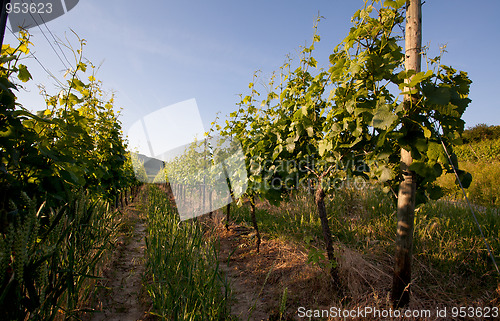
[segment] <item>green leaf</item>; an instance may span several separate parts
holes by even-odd
[[[87,65],[85,63],[81,62],[77,65],[77,70],[79,69],[83,71],[84,72],[86,72]]]
[[[4,56],[0,57],[0,63],[3,64],[16,59],[18,57],[11,55],[9,56]]]
[[[28,70],[26,66],[22,64],[20,64],[18,70],[19,68],[18,76],[19,80],[23,81],[21,82],[26,82],[33,78],[32,77]]]
[[[434,171],[433,167],[430,167],[427,163],[420,161],[415,161],[410,165],[409,169],[414,172],[418,175],[425,178],[432,177],[434,177],[435,172]]]
[[[426,93],[424,92],[431,103],[438,105],[447,105],[449,102],[451,97],[451,93],[449,88],[445,87],[440,87]]]
[[[385,182],[390,180],[393,178],[392,171],[388,166],[382,166],[381,171],[381,173],[379,179],[381,182]]]
[[[340,124],[338,123],[334,123],[331,127],[331,129],[330,129],[332,133],[336,134],[342,131],[342,128]]]
[[[307,106],[302,106],[301,109],[303,115],[306,116],[307,116],[308,113]]]
[[[18,50],[27,55],[29,53],[29,49],[26,43],[23,43],[19,45]]]
[[[424,137],[428,139],[429,138],[433,135],[432,134],[431,130],[430,130],[426,127],[422,127],[424,133]]]
[[[387,0],[384,2],[384,6],[387,7],[397,8],[396,7],[396,1],[388,0]]]
[[[459,169],[458,174],[459,178],[461,183],[464,188],[468,188],[470,185],[472,181],[472,176],[470,173],[460,170]],[[458,186],[459,184],[457,180],[456,179],[455,182]]]
[[[317,67],[317,61],[312,57],[310,57],[308,64],[313,67]]]
[[[294,151],[295,147],[294,137],[290,137],[286,139],[286,148],[288,152],[292,153]]]
[[[348,72],[352,74],[353,75],[357,74],[361,69],[361,65],[357,62],[352,62],[349,68]]]
[[[322,156],[324,155],[326,151],[328,151],[332,149],[332,142],[328,140],[321,140],[318,145],[318,148],[320,156]]]
[[[441,145],[435,142],[429,142],[427,150],[427,156],[429,160],[429,161],[438,162],[440,161],[443,154]]]
[[[73,85],[76,90],[80,92],[82,91],[82,90],[85,86],[85,85],[82,81],[78,79],[74,79],[73,81]]]
[[[433,72],[432,70],[428,70],[427,72],[420,72],[416,74],[412,77],[410,83],[406,86],[412,88],[424,80],[432,76]]]
[[[432,76],[433,72],[432,70],[428,70],[427,72],[419,72],[414,74],[414,70],[410,70],[402,73],[404,74],[401,75],[405,75],[407,79],[411,79],[409,83],[403,83],[399,84],[399,88],[402,90],[405,88],[413,88],[424,80]]]
[[[272,158],[273,161],[276,160],[276,159],[282,151],[283,149],[282,145],[281,144],[276,146],[273,153]]]
[[[7,44],[3,44],[1,50],[2,55],[12,55],[15,51],[15,49],[11,47],[11,46]]]
[[[385,104],[380,107],[377,110],[375,114],[372,119],[370,126],[372,126],[376,128],[385,130],[386,129],[392,125],[398,118],[396,115],[394,115],[390,109],[390,105]]]
[[[314,135],[314,130],[313,126],[310,126],[306,127],[306,130],[309,137],[313,137]]]
[[[437,200],[444,196],[444,192],[442,188],[440,186],[436,185],[433,184],[427,188],[427,191],[431,200]]]
[[[61,176],[65,181],[76,185],[79,181],[79,179],[75,174],[74,172],[66,170],[63,170],[59,172]]]
[[[391,0],[386,0],[384,3],[384,7],[392,7],[394,9],[398,9],[402,7],[405,4],[406,0],[399,0],[395,1]]]

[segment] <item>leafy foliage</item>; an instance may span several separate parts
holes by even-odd
[[[44,91],[47,104],[45,110],[34,114],[18,103],[15,93],[22,86],[15,81],[27,82],[32,78],[25,65],[19,64],[20,59],[29,52],[29,34],[21,32],[20,43],[16,48],[4,44],[0,61],[0,287],[0,319],[24,319],[51,320],[63,308],[67,317],[71,316],[78,307],[80,291],[86,287],[86,283],[95,272],[95,268],[112,237],[114,220],[109,201],[113,201],[131,185],[135,183],[130,159],[127,155],[121,131],[121,126],[113,109],[113,99],[105,101],[102,89],[102,84],[96,80],[94,71],[84,82],[81,78],[88,68],[95,70],[91,63],[84,60],[82,52],[85,40],[79,39],[80,47],[75,53],[75,67],[68,71],[69,78],[58,94],[50,95]]]
[[[466,129],[463,135],[464,143],[475,143],[486,140],[494,140],[500,138],[500,126],[489,126],[483,123],[482,124],[478,124],[471,128]]]
[[[314,45],[321,38],[315,34],[311,45],[302,49],[302,55],[297,68],[292,68],[290,61],[285,63],[266,86],[267,93],[258,108],[258,92],[253,81],[249,86],[252,92],[240,100],[238,111],[234,112],[222,131],[222,135],[233,135],[242,141],[249,163],[251,187],[269,199],[278,200],[276,196],[306,180],[316,177],[325,190],[335,188],[335,184],[327,184],[329,178],[351,179],[357,176],[376,179],[387,185],[387,190],[396,192],[402,178],[398,171],[401,148],[411,151],[414,162],[411,168],[418,176],[418,203],[425,202],[428,198],[437,199],[443,194],[434,181],[443,173],[451,171],[451,166],[441,144],[441,140],[452,154],[452,146],[459,143],[465,126],[461,117],[470,101],[468,97],[470,82],[466,73],[441,64],[439,56],[429,61],[430,70],[417,73],[404,71],[404,54],[400,44],[402,36],[399,31],[404,21],[402,6],[405,1],[373,1],[354,14],[352,19],[354,26],[330,56],[328,69],[318,68],[318,61],[312,56]],[[414,88],[411,93],[418,98],[416,104],[403,109],[402,96],[408,92],[408,88]],[[459,173],[466,184],[471,179],[466,173]],[[457,166],[456,157],[453,155],[453,165]],[[272,181],[279,181],[278,185],[271,185]]]
[[[20,192],[24,191],[29,195],[47,199],[49,207],[63,204],[67,194],[82,188],[89,191],[93,195],[110,200],[116,196],[122,186],[126,186],[134,181],[133,173],[126,167],[127,157],[121,131],[121,126],[113,109],[113,99],[103,101],[102,84],[95,79],[94,73],[88,77],[88,83],[84,83],[80,78],[80,74],[85,72],[89,64],[93,71],[95,66],[83,61],[82,47],[78,51],[75,62],[76,67],[71,72],[66,86],[56,95],[50,95],[44,90],[47,106],[46,110],[33,115],[15,101],[14,91],[18,87],[8,79],[15,74],[27,73],[26,68],[17,68],[15,64],[28,49],[20,50],[29,44],[29,35],[23,34],[17,50],[5,45],[3,60],[9,62],[1,68],[3,85],[0,95],[2,103],[1,167],[2,195],[3,199],[0,205],[2,221],[6,223],[6,206],[10,200],[16,202],[19,198]],[[19,78],[26,80],[30,78],[24,75]],[[85,44],[85,40],[80,40],[81,47]]]

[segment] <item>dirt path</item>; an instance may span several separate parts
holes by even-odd
[[[145,270],[144,263],[145,235],[145,224],[140,218],[140,210],[135,207],[139,205],[139,201],[125,208],[125,229],[123,237],[117,246],[113,262],[105,273],[108,282],[100,295],[101,299],[101,311],[95,312],[90,321],[129,321],[148,320],[147,312],[148,308],[142,288],[142,277]]]
[[[241,235],[248,235],[251,229],[236,228],[232,225],[230,231],[221,231],[223,236],[221,240],[221,260],[220,269],[228,279],[233,295],[234,301],[231,308],[232,314],[236,316],[241,320],[267,320],[269,313],[266,313],[266,308],[259,296],[259,286],[257,282],[253,282],[250,278],[241,277],[245,271],[236,258],[232,256],[234,247],[240,246]]]
[[[315,307],[325,307],[332,304],[331,289],[324,274],[320,269],[307,264],[307,254],[295,246],[282,241],[263,238],[260,253],[256,253],[255,236],[253,228],[232,223],[227,231],[222,223],[214,223],[218,226],[217,231],[220,243],[220,268],[229,281],[234,300],[231,305],[231,314],[237,317],[242,321],[280,320],[281,311],[281,321],[296,320],[297,308],[300,305]]]

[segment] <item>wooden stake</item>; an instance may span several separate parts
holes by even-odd
[[[413,161],[410,151],[401,148],[401,160],[400,167],[402,172],[403,180],[400,185],[398,194],[397,217],[397,232],[396,243],[395,266],[391,299],[394,307],[397,308],[408,306],[410,299],[412,250],[414,224],[414,216],[416,189],[416,177],[415,172],[408,170]],[[408,0],[406,10],[405,47],[405,71],[413,70],[420,73],[421,57],[421,0]],[[408,111],[410,111],[411,106],[417,103],[417,97],[407,94],[404,98],[404,108]],[[409,124],[404,124],[411,135],[413,125]],[[406,92],[410,89],[406,87]]]

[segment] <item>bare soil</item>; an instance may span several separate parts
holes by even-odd
[[[321,268],[307,264],[307,253],[298,247],[279,240],[263,238],[259,253],[256,252],[256,240],[255,233],[252,228],[241,225],[230,224],[228,231],[221,222],[217,222],[217,235],[220,241],[220,268],[227,277],[234,299],[231,309],[232,314],[242,320],[281,320],[295,320],[298,306],[325,307],[332,303],[332,297],[333,287],[329,275],[324,273]]]

